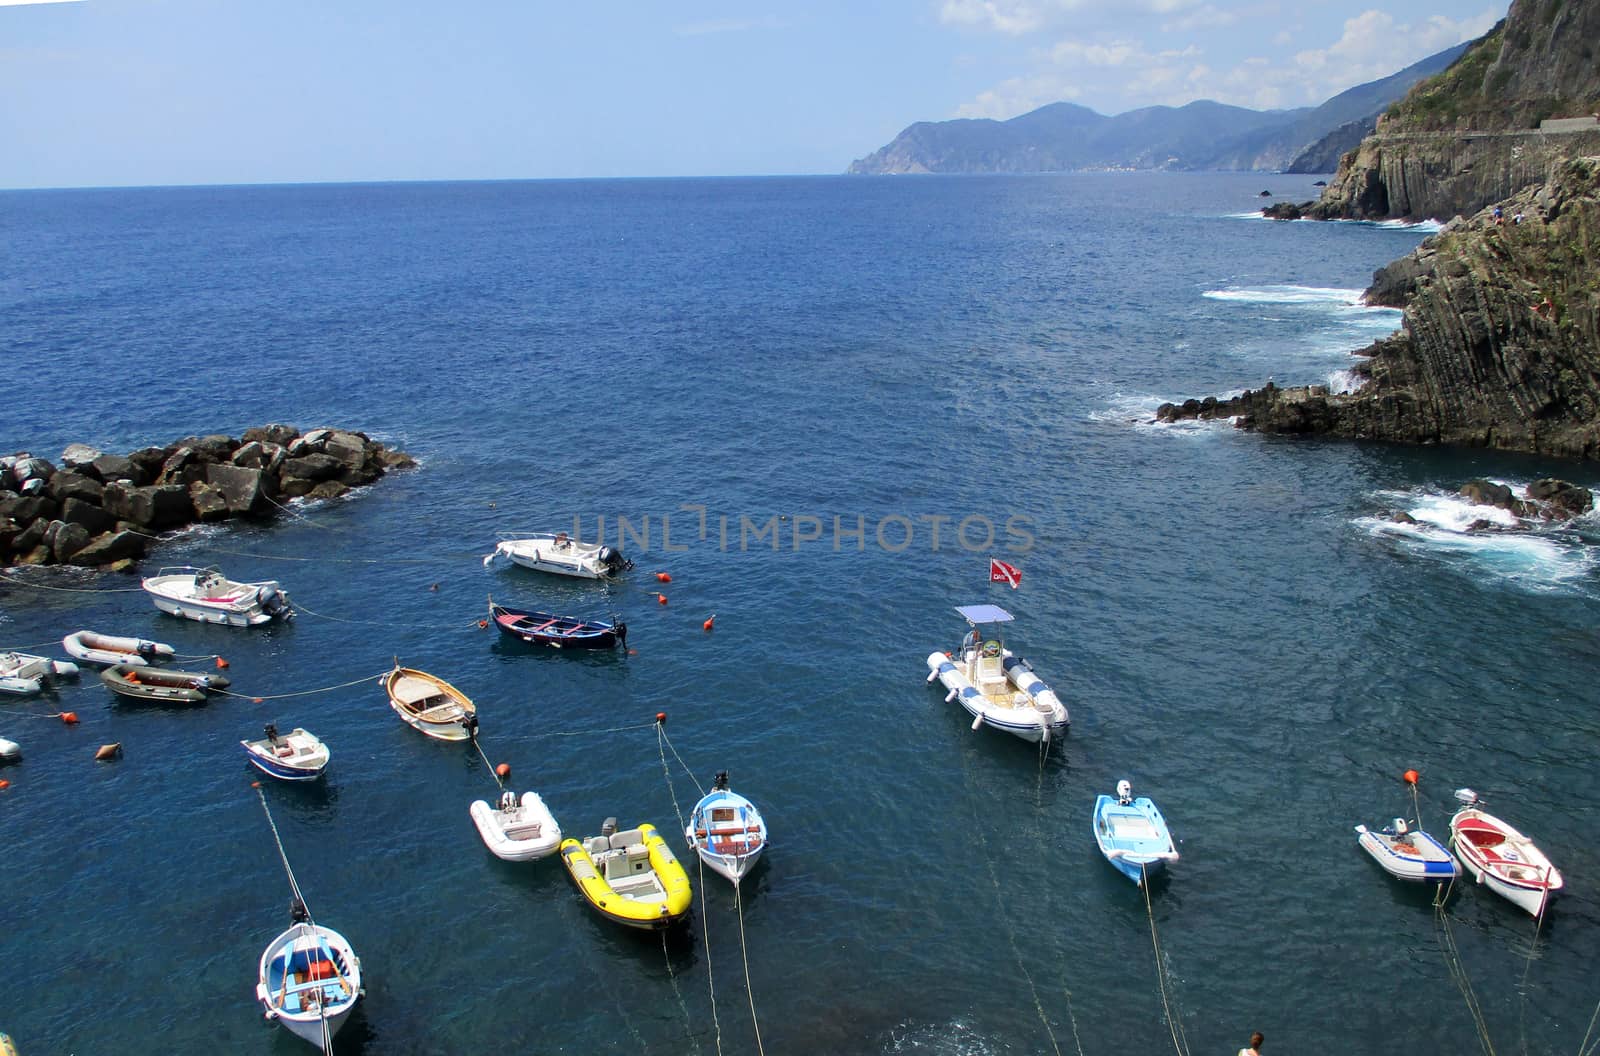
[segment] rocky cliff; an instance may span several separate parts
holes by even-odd
[[[1378,272],[1368,298],[1374,303],[1404,304],[1403,330],[1363,351],[1357,371],[1367,382],[1353,395],[1331,395],[1321,388],[1283,390],[1270,385],[1233,400],[1166,405],[1157,414],[1162,418],[1238,416],[1240,426],[1275,433],[1311,433],[1409,443],[1480,446],[1574,457],[1600,458],[1600,156],[1558,162],[1547,181],[1523,189],[1493,209],[1454,221],[1408,256]]]
[[[1569,157],[1600,152],[1600,130],[1541,134],[1538,129],[1544,119],[1590,115],[1600,109],[1600,4],[1567,0],[1514,0],[1505,20],[1471,46],[1446,72],[1417,84],[1381,118],[1374,134],[1341,160],[1338,174],[1307,214],[1322,219],[1448,218],[1472,213],[1548,176],[1551,166]]]

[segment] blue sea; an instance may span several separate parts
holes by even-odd
[[[1358,303],[1374,269],[1416,246],[1426,227],[1262,222],[1260,190],[1304,201],[1311,176],[1072,174],[1019,177],[785,178],[68,190],[0,193],[0,343],[9,384],[0,447],[55,459],[74,441],[114,452],[273,422],[360,429],[420,462],[342,500],[293,504],[273,520],[193,529],[162,541],[141,568],[214,563],[235,579],[278,578],[301,609],[293,623],[241,632],[158,615],[130,575],[27,569],[0,585],[0,646],[55,653],[71,630],[138,635],[227,659],[236,694],[186,711],[119,705],[91,673],[40,698],[0,700],[0,735],[22,743],[24,761],[0,770],[0,1025],[25,1053],[292,1054],[309,1048],[262,1018],[252,996],[261,949],[287,924],[288,883],[239,742],[269,722],[312,729],[334,752],[324,785],[261,788],[312,912],[361,953],[368,992],[334,1046],[339,1053],[949,1054],[1234,1052],[1260,1029],[1273,1053],[1480,1050],[1473,1005],[1496,1052],[1576,1052],[1596,1004],[1600,858],[1595,849],[1600,521],[1482,534],[1455,489],[1472,477],[1600,484],[1592,465],[1504,455],[1254,436],[1221,423],[1150,424],[1158,403],[1276,383],[1349,385],[1350,353],[1399,326],[1399,314]],[[591,914],[555,859],[514,866],[491,857],[471,825],[468,804],[497,792],[486,760],[542,794],[569,835],[592,835],[606,817],[657,824],[688,863],[697,893],[689,926],[664,938],[621,930]],[[1542,925],[1484,889],[1462,883],[1441,915],[1361,853],[1351,827],[1415,815],[1403,771],[1418,769],[1421,823],[1443,836],[1459,785],[1536,839],[1568,878]],[[1065,700],[1073,726],[1048,752],[970,721],[926,679],[925,657],[966,630],[953,607],[981,601],[1013,611],[1008,638]],[[773,844],[741,897],[687,856],[679,819],[720,769],[766,812]],[[1122,777],[1162,806],[1182,856],[1146,896],[1098,856],[1090,807]],[[428,740],[395,719],[376,680],[396,660],[449,678],[479,704],[483,750]],[[628,620],[629,653],[585,656],[520,647],[480,627],[489,599]],[[621,544],[638,568],[607,586],[481,563],[498,538],[553,529]],[[1022,570],[1020,589],[988,582],[991,557]]]

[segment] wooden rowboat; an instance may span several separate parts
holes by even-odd
[[[475,705],[464,693],[441,678],[419,670],[401,667],[397,662],[395,668],[384,676],[383,684],[392,708],[405,722],[429,737],[449,741],[467,740],[475,737],[478,725]]]

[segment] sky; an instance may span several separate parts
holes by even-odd
[[[1309,106],[1484,32],[1506,13],[1505,0],[1297,0],[855,0],[699,2],[500,0],[0,0],[0,188],[380,180],[635,177],[838,173],[918,120],[1010,117],[1065,100],[1111,115],[1150,105],[1180,105],[1201,98],[1263,110]]]

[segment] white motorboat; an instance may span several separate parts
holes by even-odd
[[[105,667],[120,665],[140,666],[163,662],[175,657],[174,647],[163,643],[132,637],[103,635],[89,630],[81,630],[63,637],[63,648],[74,660]]]
[[[927,659],[930,683],[937,679],[948,689],[946,701],[955,700],[974,718],[972,729],[990,725],[1032,742],[1049,741],[1065,733],[1069,724],[1069,714],[1052,689],[1039,678],[1026,661],[1014,655],[1001,641],[998,626],[1015,620],[1009,612],[995,605],[970,605],[956,608],[971,628],[956,652],[932,652]],[[979,628],[992,625],[995,629],[987,635]]]
[[[551,534],[538,534],[518,539],[500,541],[493,552],[485,556],[483,564],[487,567],[496,556],[506,556],[514,563],[523,567],[556,574],[595,579],[610,577],[632,568],[632,562],[626,559],[614,547],[601,543],[583,543],[562,532]]]
[[[158,609],[169,614],[201,622],[240,627],[260,625],[276,619],[290,619],[294,613],[289,597],[276,581],[242,582],[226,579],[218,569],[183,566],[162,569],[154,576],[143,579],[141,584]]]
[[[728,776],[725,771],[717,773],[711,790],[695,805],[684,837],[705,864],[737,885],[754,866],[768,846],[766,826],[760,813],[751,801],[728,788]]]
[[[1423,882],[1447,882],[1458,876],[1460,872],[1457,862],[1444,845],[1425,831],[1410,828],[1404,818],[1394,818],[1390,825],[1376,832],[1363,825],[1355,826],[1359,844],[1385,871],[1400,879]]]
[[[264,725],[264,736],[254,740],[242,740],[240,744],[251,764],[264,773],[281,780],[296,781],[312,781],[322,776],[331,759],[331,751],[319,738],[302,728],[296,727],[287,734],[281,734],[273,722]]]
[[[302,904],[296,903],[294,923],[270,942],[260,958],[256,994],[268,1020],[277,1020],[296,1035],[320,1049],[338,1033],[362,994],[360,962],[348,940],[332,929],[312,922]]]
[[[0,692],[23,696],[34,695],[41,692],[58,678],[78,676],[79,670],[76,664],[35,655],[12,651],[0,652]]]
[[[474,801],[468,810],[482,839],[491,852],[501,859],[509,861],[528,861],[545,857],[555,852],[564,838],[560,828],[540,795],[528,790],[519,798],[514,791],[505,790],[494,808],[485,800]]]
[[[1477,881],[1537,918],[1542,915],[1549,901],[1564,885],[1563,877],[1540,848],[1528,837],[1509,824],[1479,808],[1479,796],[1469,788],[1456,790],[1456,798],[1463,804],[1450,821],[1452,844],[1461,862]]]

